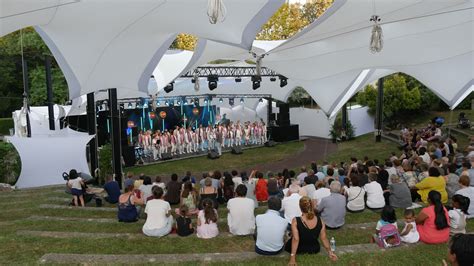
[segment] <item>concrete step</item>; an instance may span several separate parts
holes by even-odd
[[[48,204],[43,204],[39,205],[39,208],[44,209],[67,209],[81,211],[94,211],[113,212],[117,212],[117,207],[84,207],[68,206],[64,205]]]
[[[96,233],[74,232],[50,231],[23,230],[20,230],[15,233],[20,236],[24,236],[45,237],[66,239],[73,238],[83,238],[98,239],[115,238],[136,239],[149,237],[141,233]],[[220,238],[226,238],[234,236],[227,232],[220,232],[218,236]],[[169,237],[173,238],[180,237],[176,234],[170,234],[164,237]],[[197,237],[195,234],[189,237]]]

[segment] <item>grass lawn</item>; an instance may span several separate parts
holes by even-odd
[[[126,168],[125,171],[130,171],[136,174],[143,173],[150,176],[163,175],[169,175],[176,172],[179,175],[184,175],[186,171],[190,170],[197,176],[202,173],[217,169],[222,170],[231,170],[235,169],[239,170],[248,169],[254,166],[268,162],[281,160],[289,157],[303,150],[304,146],[303,142],[296,141],[277,145],[271,149],[264,147],[244,150],[242,155],[234,155],[229,153],[225,153],[217,160],[210,160],[205,156],[184,160],[168,162],[144,166],[138,166]]]

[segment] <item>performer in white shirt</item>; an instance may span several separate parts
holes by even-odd
[[[234,146],[235,138],[235,130],[233,126],[231,126],[229,130],[229,136],[228,147],[232,147]]]
[[[192,135],[192,142],[193,152],[196,152],[196,154],[199,150],[199,139],[198,130],[194,130],[196,131],[193,131],[191,137]]]
[[[250,129],[248,123],[246,126],[245,124],[244,135],[245,145],[249,145],[250,141]]]
[[[184,128],[182,126],[179,130],[179,135],[178,144],[179,153],[180,155],[184,153],[185,153],[185,144],[186,146],[185,139],[185,133],[186,133]]]
[[[184,134],[184,141],[186,148],[186,153],[192,153],[192,149],[193,145],[192,144],[191,133],[191,129],[192,128],[188,127]]]
[[[209,125],[207,128],[207,132],[208,146],[207,144],[208,151],[209,151],[214,148],[214,141],[215,137],[213,128]]]
[[[237,123],[235,136],[236,146],[241,146],[242,142],[242,130],[240,124],[238,124]]]
[[[171,146],[171,155],[174,156],[177,154],[177,139],[176,134],[175,136],[174,134],[169,136],[170,141],[169,142]]]
[[[160,149],[159,148],[160,137],[159,136],[160,132],[158,131],[156,131],[153,137],[152,142],[152,146],[153,158],[155,161],[161,158],[161,154],[159,152]]]

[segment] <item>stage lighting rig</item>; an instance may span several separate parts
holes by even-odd
[[[240,77],[236,77],[235,80],[235,82],[239,83],[242,82],[242,78]]]
[[[234,98],[229,98],[229,104],[230,106],[234,106]]]
[[[171,93],[169,92],[173,91],[174,87],[174,82],[173,82],[169,83],[169,84],[165,86],[164,91],[167,93]]]
[[[277,81],[276,80],[276,77],[270,77],[270,81],[273,82]]]
[[[262,79],[261,76],[255,75],[254,76],[253,75],[251,79],[252,81],[252,86],[253,90],[255,90],[259,88],[260,87],[260,83]]]
[[[218,84],[217,84],[219,79],[217,75],[209,75],[207,79],[208,81],[208,87],[210,91],[211,91],[217,88]]]
[[[241,98],[240,101],[241,104],[244,103],[244,98]]]
[[[223,103],[223,98],[220,98],[219,101],[219,103]]]
[[[280,86],[281,88],[286,86],[287,84],[287,78],[284,76],[281,75],[279,76],[280,80]]]

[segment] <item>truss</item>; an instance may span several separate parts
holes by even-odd
[[[207,66],[203,67],[198,67],[193,70],[187,72],[180,77],[185,78],[193,78],[196,74],[200,77],[207,77],[211,76],[224,77],[251,77],[257,75],[256,67],[210,67]],[[277,72],[265,67],[261,67],[261,76],[281,76]]]

